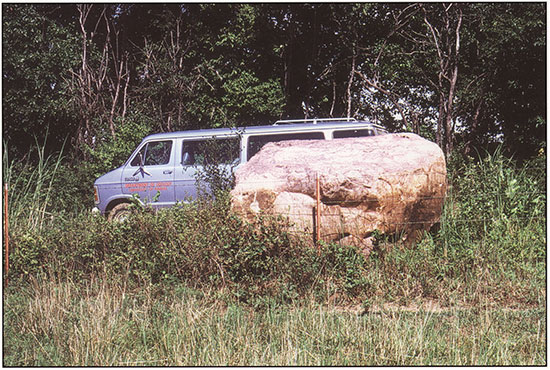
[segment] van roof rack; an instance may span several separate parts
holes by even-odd
[[[281,124],[307,123],[317,124],[319,122],[332,122],[339,121],[352,122],[356,122],[356,118],[344,117],[342,118],[316,118],[310,119],[288,120],[280,120],[276,121],[273,125],[275,126]]]

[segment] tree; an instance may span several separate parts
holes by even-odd
[[[458,79],[460,52],[460,42],[462,29],[463,13],[460,4],[453,3],[445,4],[419,4],[424,24],[424,30],[419,32],[412,31],[403,35],[413,42],[415,48],[425,52],[430,57],[426,60],[438,65],[434,72],[430,74],[427,67],[426,79],[436,92],[438,97],[438,116],[436,134],[436,141],[448,158],[452,152],[454,139],[455,99]]]
[[[486,146],[493,142],[502,141],[509,154],[515,154],[520,158],[528,157],[537,152],[546,143],[546,5],[541,3],[520,4],[516,3],[471,4],[470,26],[465,33],[464,44],[464,55],[462,59],[464,82],[459,92],[459,108],[458,117],[464,125],[462,136],[467,153],[477,146]]]
[[[184,129],[253,124],[271,122],[280,116],[283,104],[283,94],[280,83],[273,71],[272,55],[264,49],[272,47],[255,40],[264,31],[260,8],[249,5],[219,5],[189,4],[176,9],[165,7],[152,9],[157,13],[164,12],[164,36],[159,39],[144,34],[142,40],[133,43],[138,46],[136,62],[135,103],[153,116],[161,131]]]
[[[41,138],[48,135],[47,151],[58,149],[66,137],[71,135],[76,127],[74,122],[77,115],[69,103],[70,97],[67,89],[66,72],[78,64],[78,41],[76,36],[67,25],[60,24],[48,18],[52,11],[47,6],[23,4],[3,4],[3,50],[2,54],[3,62],[2,74],[3,88],[3,135],[11,154],[20,157],[29,152],[29,147],[34,144],[34,137]]]
[[[88,4],[76,5],[78,12],[78,23],[81,41],[80,58],[80,67],[72,70],[70,88],[73,104],[80,114],[80,120],[77,128],[76,147],[82,150],[86,147],[93,147],[103,125],[107,123],[109,132],[113,138],[116,136],[115,117],[125,118],[128,102],[128,89],[130,82],[130,73],[128,63],[128,53],[118,47],[119,37],[119,31],[114,20],[115,8],[105,5],[98,7]]]
[[[404,3],[266,4],[109,4],[103,5],[3,4],[3,96],[4,138],[23,155],[35,139],[50,130],[52,148],[66,136],[72,136],[74,152],[86,155],[107,143],[116,143],[131,132],[162,131],[269,123],[280,118],[353,116],[383,124],[392,131],[412,131],[437,141],[448,156],[457,142],[470,152],[476,147],[502,141],[509,150],[525,158],[545,144],[546,115],[545,4]]]

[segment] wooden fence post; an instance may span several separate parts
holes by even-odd
[[[5,286],[9,285],[8,284],[9,259],[9,229],[8,224],[9,226],[8,219],[8,184],[6,183],[4,187],[4,217],[5,223],[4,227],[5,243]]]
[[[318,252],[320,252],[320,181],[319,174],[317,171],[316,176],[316,241]]]

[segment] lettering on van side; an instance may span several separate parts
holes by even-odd
[[[138,192],[145,191],[149,190],[149,191],[153,190],[154,191],[167,191],[168,187],[172,185],[172,182],[145,182],[143,183],[136,183],[124,184],[124,187],[130,192]]]

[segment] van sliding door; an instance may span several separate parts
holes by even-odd
[[[181,148],[180,159],[180,164],[176,172],[175,185],[176,201],[189,201],[195,199],[199,196],[201,191],[208,193],[212,193],[212,188],[217,189],[228,189],[232,184],[233,176],[233,172],[240,163],[240,137],[233,137],[231,138],[193,139],[183,140]]]

